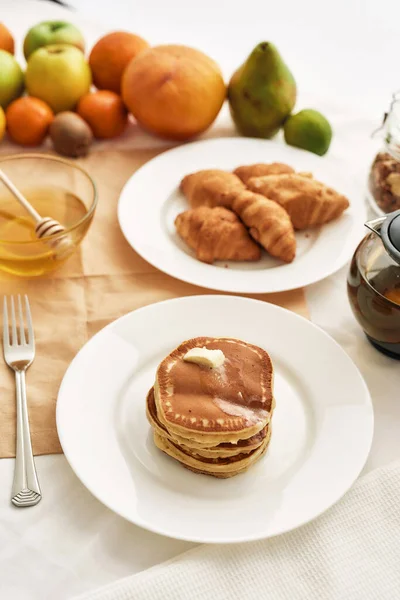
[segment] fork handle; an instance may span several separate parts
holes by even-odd
[[[15,371],[16,387],[16,407],[17,419],[16,442],[16,458],[11,502],[18,507],[24,507],[36,505],[41,499],[41,492],[37,477],[33,454],[32,450],[26,393],[25,370]]]

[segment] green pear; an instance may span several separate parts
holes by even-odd
[[[228,87],[228,98],[232,117],[239,132],[243,135],[253,137],[269,138],[275,135],[291,112],[295,104],[296,98],[296,84],[293,76],[289,69],[283,61],[276,47],[271,42],[262,42],[256,46],[242,66],[233,74]]]

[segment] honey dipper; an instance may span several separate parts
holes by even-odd
[[[29,202],[17,188],[4,172],[0,168],[0,179],[18,201],[21,204],[34,220],[36,224],[35,229],[35,233],[38,239],[45,237],[56,235],[65,231],[65,227],[55,220],[49,217],[42,217],[32,206]]]

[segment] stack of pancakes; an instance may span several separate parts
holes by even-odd
[[[273,369],[270,357],[265,351],[258,347],[239,340],[227,338],[201,338],[193,338],[183,343],[162,361],[157,371],[154,387],[149,392],[147,398],[147,417],[154,430],[154,440],[157,447],[192,471],[222,478],[230,477],[245,471],[263,455],[269,443],[271,432],[271,418],[274,407],[273,388]],[[221,350],[226,358],[222,366],[213,368],[184,361],[185,353],[194,348],[205,348],[209,350]]]

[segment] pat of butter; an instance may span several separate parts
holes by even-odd
[[[221,350],[211,350],[204,347],[202,348],[193,348],[187,352],[183,358],[184,361],[193,363],[213,368],[217,368],[222,366],[225,360],[225,356]]]

